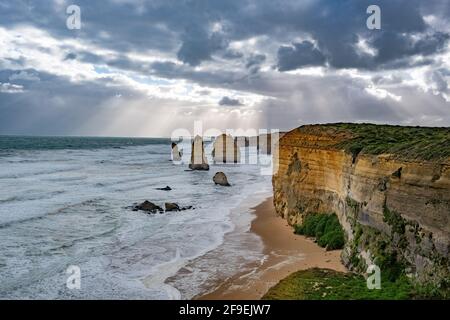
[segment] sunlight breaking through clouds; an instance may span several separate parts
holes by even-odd
[[[23,1],[1,3],[0,22],[0,133],[110,134],[125,135],[166,135],[184,121],[202,120],[208,123],[220,122],[223,127],[243,126],[249,121],[284,130],[309,122],[344,121],[364,121],[429,125],[449,125],[450,31],[448,20],[449,6],[437,0],[430,1],[426,7],[419,1],[380,2],[380,6],[390,13],[383,17],[383,29],[372,32],[365,27],[366,4],[361,1],[339,6],[330,1],[283,1],[276,5],[270,1],[228,1],[224,3],[202,2],[192,6],[174,1],[155,2],[139,1],[105,1],[100,4],[87,1],[77,2],[82,11],[82,26],[80,30],[68,30],[65,26],[67,0],[55,1],[30,7]],[[108,119],[94,124],[93,119]],[[59,118],[59,125],[54,125],[54,118]],[[349,14],[356,19],[345,19]]]

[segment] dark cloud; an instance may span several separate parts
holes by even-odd
[[[182,37],[183,41],[182,45],[177,54],[178,59],[192,66],[197,66],[203,61],[211,59],[211,55],[215,52],[219,50],[224,49],[228,46],[227,42],[221,34],[216,32],[209,35],[205,32],[207,31],[198,28],[194,28],[187,31]]]
[[[448,110],[448,103],[439,94],[448,93],[448,68],[439,64],[437,55],[448,49],[450,2],[445,0],[376,0],[382,11],[382,30],[370,30],[366,28],[366,6],[373,4],[373,0],[311,1],[236,0],[218,1],[193,0],[181,1],[98,1],[78,0],[82,15],[82,30],[70,30],[66,28],[65,6],[57,5],[58,1],[44,1],[38,5],[26,0],[0,1],[0,26],[6,30],[31,26],[33,30],[42,30],[49,33],[61,46],[62,58],[69,64],[81,62],[91,65],[92,70],[122,72],[131,77],[153,76],[171,80],[184,79],[189,87],[193,82],[207,88],[201,95],[213,88],[238,91],[269,97],[261,104],[261,109],[275,127],[290,127],[298,125],[300,121],[366,120],[400,122],[408,118],[420,124],[423,119],[441,119],[442,123],[450,123],[450,119],[441,110]],[[10,51],[4,50],[6,56],[0,56],[0,82],[9,86],[23,86],[23,92],[0,93],[0,133],[26,132],[57,133],[72,132],[100,109],[105,109],[109,100],[119,92],[122,97],[140,97],[141,93],[117,83],[116,79],[102,78],[94,81],[82,78],[75,80],[29,68],[37,57],[24,55],[20,50],[9,55]],[[392,99],[376,97],[366,91],[367,84],[344,76],[326,75],[322,77],[292,75],[284,72],[309,66],[326,66],[331,74],[337,69],[353,69],[373,75],[374,84],[388,87],[392,93],[404,97],[401,102]],[[407,81],[398,75],[402,70],[419,66],[437,67],[426,74],[426,81],[436,92],[430,93],[404,86]],[[221,93],[220,105],[239,106],[241,102],[232,98],[235,93]],[[425,15],[441,19],[439,28],[431,27],[424,19]],[[44,43],[37,48],[43,54],[52,55],[52,48]],[[71,44],[78,42],[101,50],[91,50]],[[268,63],[275,64],[278,70],[267,70]],[[361,49],[361,40],[370,52]],[[136,60],[135,52],[144,58]]]
[[[346,1],[338,2],[328,1],[321,1],[317,2],[302,14],[302,22],[298,24],[299,29],[310,34],[317,43],[317,47],[324,56],[331,67],[338,68],[358,68],[374,70],[379,69],[392,69],[410,67],[412,58],[416,56],[429,56],[439,52],[444,47],[448,40],[448,32],[444,34],[431,29],[427,26],[421,13],[424,4],[418,1],[377,1],[381,9],[382,25],[382,30],[367,30],[366,25],[367,16],[364,12],[371,1]],[[367,45],[378,54],[373,55],[362,52],[358,47],[358,43],[361,39],[365,40]],[[295,48],[282,46],[280,50],[288,56],[288,62],[295,59]],[[305,60],[315,62],[311,55],[306,55]],[[297,64],[292,62],[292,65],[287,64],[286,69],[290,69]],[[305,64],[300,62],[297,67],[301,67]],[[285,61],[282,57],[279,65]]]
[[[51,0],[32,7],[26,0],[19,0],[12,3],[3,2],[0,17],[1,25],[12,26],[27,23],[48,31],[60,38],[76,38],[92,41],[100,46],[123,52],[155,49],[176,54],[180,61],[196,66],[218,54],[231,59],[243,58],[242,54],[228,49],[229,42],[263,35],[283,44],[292,43],[300,35],[311,35],[316,42],[319,50],[333,68],[362,68],[375,69],[381,67],[388,68],[394,60],[417,55],[432,55],[441,49],[449,37],[437,34],[427,26],[423,17],[424,13],[441,16],[450,11],[448,1],[442,0],[423,1],[417,0],[381,0],[376,2],[382,9],[382,32],[366,29],[366,8],[374,2],[370,0],[317,1],[311,2],[258,0],[257,5],[252,0],[206,1],[202,0],[137,2],[121,1],[95,2],[84,0],[76,1],[82,11],[82,29],[77,31],[68,30],[65,26],[66,15],[64,6],[58,6]],[[299,49],[284,46],[279,49],[291,58],[303,53],[307,61],[318,63],[319,57],[316,53],[308,52],[308,48]],[[361,55],[356,48],[359,35],[366,39],[369,45],[380,51],[380,58]],[[414,34],[422,38],[419,43],[412,45],[410,37]],[[211,31],[213,23],[221,23],[224,27],[219,31]],[[305,65],[300,62],[299,67]]]
[[[133,96],[138,98],[141,94],[126,87],[120,86],[110,87],[105,85],[106,83],[100,81],[92,82],[88,81],[76,84],[72,82],[67,78],[40,72],[28,70],[39,77],[40,81],[29,82],[17,80],[13,83],[23,83],[23,92],[10,94],[0,92],[0,134],[47,134],[51,135],[70,134],[74,133],[102,109],[109,106],[102,106],[104,102],[114,98],[119,91],[124,98]],[[0,83],[18,73],[13,70],[1,70],[0,75]],[[106,79],[104,81],[111,81]]]
[[[253,75],[260,71],[261,64],[266,60],[266,56],[263,54],[252,54],[251,56],[247,58],[246,65],[245,64],[246,69],[248,69],[250,74]]]
[[[68,53],[65,58],[65,60],[75,60],[77,57],[78,56],[74,53]]]
[[[149,73],[165,78],[178,79],[187,79],[202,85],[213,87],[229,88],[235,84],[239,84],[240,81],[245,78],[245,73],[239,73],[225,70],[203,71],[197,71],[187,65],[180,65],[172,62],[163,61],[159,62],[155,62],[150,65]]]
[[[247,59],[246,68],[250,68],[256,66],[256,65],[260,65],[262,63],[266,60],[266,56],[262,54],[256,54],[252,55]]]
[[[241,106],[243,105],[242,102],[237,99],[234,99],[227,96],[225,96],[217,103],[221,106]]]
[[[49,31],[57,37],[87,39],[105,47],[124,52],[154,49],[172,53],[176,52],[179,60],[194,66],[212,58],[213,54],[223,51],[223,55],[230,58],[243,57],[226,50],[229,42],[264,35],[284,44],[296,42],[292,40],[302,34],[309,34],[317,41],[319,50],[325,55],[332,66],[337,68],[362,67],[373,69],[384,63],[403,57],[421,54],[431,55],[440,49],[445,37],[434,35],[423,19],[423,12],[439,16],[449,11],[448,1],[442,0],[424,1],[414,0],[381,0],[376,2],[382,9],[382,32],[372,31],[366,28],[366,9],[373,1],[359,0],[299,2],[292,0],[277,2],[266,0],[259,0],[257,6],[250,0],[207,1],[201,0],[136,2],[122,1],[96,2],[81,0],[76,2],[82,9],[83,28],[78,31],[72,31],[65,28],[65,7],[56,5],[52,0],[35,6],[30,6],[27,1],[19,0],[12,3],[3,3],[0,18],[3,25],[9,26],[27,23]],[[365,56],[361,57],[355,47],[358,40],[357,34],[368,39],[369,44],[382,51],[382,58],[374,59]],[[401,39],[402,34],[416,34],[424,36],[428,33],[432,33],[411,50],[404,50],[410,46],[407,39]],[[385,44],[396,38],[407,47],[397,45],[390,50]],[[213,32],[210,26],[214,23],[223,23],[222,31]],[[401,51],[395,50],[400,46]]]
[[[300,43],[295,43],[291,46],[281,46],[278,51],[278,63],[277,67],[279,71],[287,71],[295,69],[306,66],[322,66],[325,62],[325,58],[323,54],[316,48],[315,48],[313,43],[309,41],[304,41]]]
[[[442,50],[449,38],[449,35],[438,32],[431,35],[424,35],[419,39],[414,39],[413,35],[388,32],[383,32],[381,36],[375,39],[373,42],[374,47],[378,49],[378,55],[373,59],[380,64],[384,64],[388,62],[410,56],[418,55],[425,56],[436,53]]]
[[[223,57],[227,59],[239,59],[243,57],[244,55],[243,53],[232,49],[229,49],[224,52]]]

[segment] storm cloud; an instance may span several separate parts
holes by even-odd
[[[34,3],[23,0],[0,2],[0,134],[69,134],[166,135],[187,121],[203,120],[206,124],[217,125],[214,121],[220,114],[223,126],[269,126],[285,130],[308,122],[364,121],[422,125],[449,126],[450,30],[450,2],[443,0],[421,1],[417,0],[375,1],[381,8],[381,30],[369,30],[366,26],[367,8],[374,1],[362,0],[327,1],[323,0],[269,0],[189,1],[138,0],[76,1],[81,9],[81,30],[69,30],[66,26],[68,0],[56,0]]]
[[[279,48],[278,53],[278,71],[285,71],[297,69],[304,66],[319,66],[324,65],[325,61],[326,61],[324,56],[318,49],[314,47],[314,44],[308,41],[304,41],[300,43],[296,43],[291,46],[283,46]]]
[[[237,99],[235,99],[225,96],[219,101],[219,105],[222,106],[240,106],[243,104]]]

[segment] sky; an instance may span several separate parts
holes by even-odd
[[[195,121],[202,124],[203,130],[212,128],[242,130],[278,129],[284,131],[309,123],[348,122],[364,122],[430,126],[450,126],[450,0],[369,0],[221,0],[101,0],[46,0],[40,1],[0,0],[0,134],[45,135],[136,136],[170,136],[176,130],[184,128],[192,133]],[[377,4],[381,10],[381,29],[370,30],[366,25],[368,5]],[[81,29],[69,29],[67,7],[74,4],[81,9]]]

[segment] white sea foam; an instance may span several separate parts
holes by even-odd
[[[255,165],[228,165],[212,166],[210,172],[186,172],[187,167],[175,165],[170,161],[170,149],[169,145],[156,144],[146,146],[90,150],[17,151],[0,158],[0,258],[0,298],[133,298],[142,299],[181,298],[195,295],[200,283],[184,284],[193,291],[181,294],[177,287],[164,282],[191,260],[219,246],[223,241],[225,234],[237,227],[247,229],[251,220],[247,214],[232,219],[232,209],[248,212],[243,203],[250,196],[256,194],[255,204],[270,192],[270,177],[260,175],[259,167]],[[166,202],[176,202],[183,206],[193,205],[195,210],[154,215],[131,211],[128,206],[147,199],[162,206]],[[81,269],[81,290],[67,290],[65,269],[70,265],[78,265]],[[213,185],[212,177],[217,170],[228,174],[232,187],[226,188]],[[174,189],[169,192],[154,189],[167,185]],[[198,282],[199,278],[192,277],[185,280]],[[185,145],[185,157],[190,156]]]

